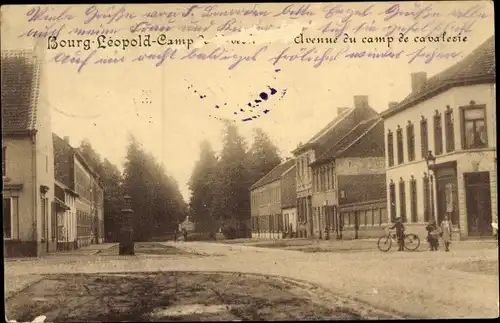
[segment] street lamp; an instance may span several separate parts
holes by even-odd
[[[431,150],[429,150],[427,155],[425,159],[426,161],[427,167],[429,174],[430,192],[431,212],[431,218],[436,221],[435,217],[434,210],[434,204],[433,179],[433,175],[431,175],[431,170],[434,174],[434,170],[436,161],[436,157],[433,155]]]

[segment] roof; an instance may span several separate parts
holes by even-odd
[[[30,132],[36,130],[37,104],[39,93],[40,68],[41,64],[32,51],[24,50],[18,50],[14,51],[1,51],[1,87],[2,127],[4,133],[17,133]]]
[[[251,190],[255,189],[264,185],[269,184],[280,179],[283,174],[295,165],[295,159],[290,159],[278,165],[254,184],[251,186]]]
[[[354,108],[349,108],[338,115],[322,129],[307,142],[294,150],[292,153],[296,153],[300,151],[316,145],[324,143],[331,133],[335,131],[335,126],[339,123],[349,115],[356,109]]]
[[[383,120],[378,116],[367,120],[363,120],[360,122],[334,145],[317,159],[317,160],[310,165],[320,164],[331,160],[337,157],[341,154],[345,152],[357,142],[361,140],[370,130]]]
[[[427,79],[426,84],[421,90],[410,94],[396,106],[383,112],[381,116],[387,117],[392,115],[417,104],[449,89],[453,87],[466,85],[492,83],[496,83],[495,62],[495,49],[494,36],[492,36],[463,59],[457,63],[437,74]]]

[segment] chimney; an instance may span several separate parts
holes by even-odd
[[[69,144],[70,142],[69,136],[64,136],[63,139],[65,142]]]
[[[411,76],[411,84],[412,92],[415,93],[421,91],[424,87],[426,83],[427,79],[427,73],[425,72],[418,72],[416,73],[412,73]]]
[[[389,102],[388,107],[390,109],[394,109],[398,104],[398,102],[392,101],[393,102]]]
[[[368,106],[368,96],[364,95],[358,95],[354,96],[354,107],[357,108],[367,108]]]
[[[344,113],[351,108],[347,107],[338,107],[337,110],[337,116],[338,116]]]

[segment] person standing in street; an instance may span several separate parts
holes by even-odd
[[[399,246],[398,251],[404,251],[404,248],[405,228],[403,223],[401,217],[397,217],[396,221],[392,227],[389,228],[392,229],[396,228],[396,234]]]
[[[440,227],[441,228],[441,232],[440,233],[444,243],[446,252],[449,252],[449,246],[451,242],[451,236],[452,232],[451,223],[448,218],[448,215],[445,215]]]
[[[427,239],[429,243],[430,247],[430,251],[436,251],[438,250],[439,242],[439,229],[436,224],[436,220],[431,220],[427,226],[426,225],[426,230],[428,233]]]

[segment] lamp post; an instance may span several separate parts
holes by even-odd
[[[431,150],[429,150],[428,154],[425,159],[426,160],[427,168],[429,173],[430,193],[431,213],[431,218],[436,221],[435,217],[434,208],[434,197],[433,186],[434,188],[433,181],[433,175],[431,174],[431,170],[432,171],[434,175],[434,170],[436,161],[436,157],[433,155]]]
[[[120,233],[119,246],[119,255],[135,255],[134,249],[133,230],[131,222],[132,221],[131,217],[133,212],[131,205],[131,196],[124,196],[125,203],[124,204],[124,208],[121,210],[122,214],[122,221]]]

